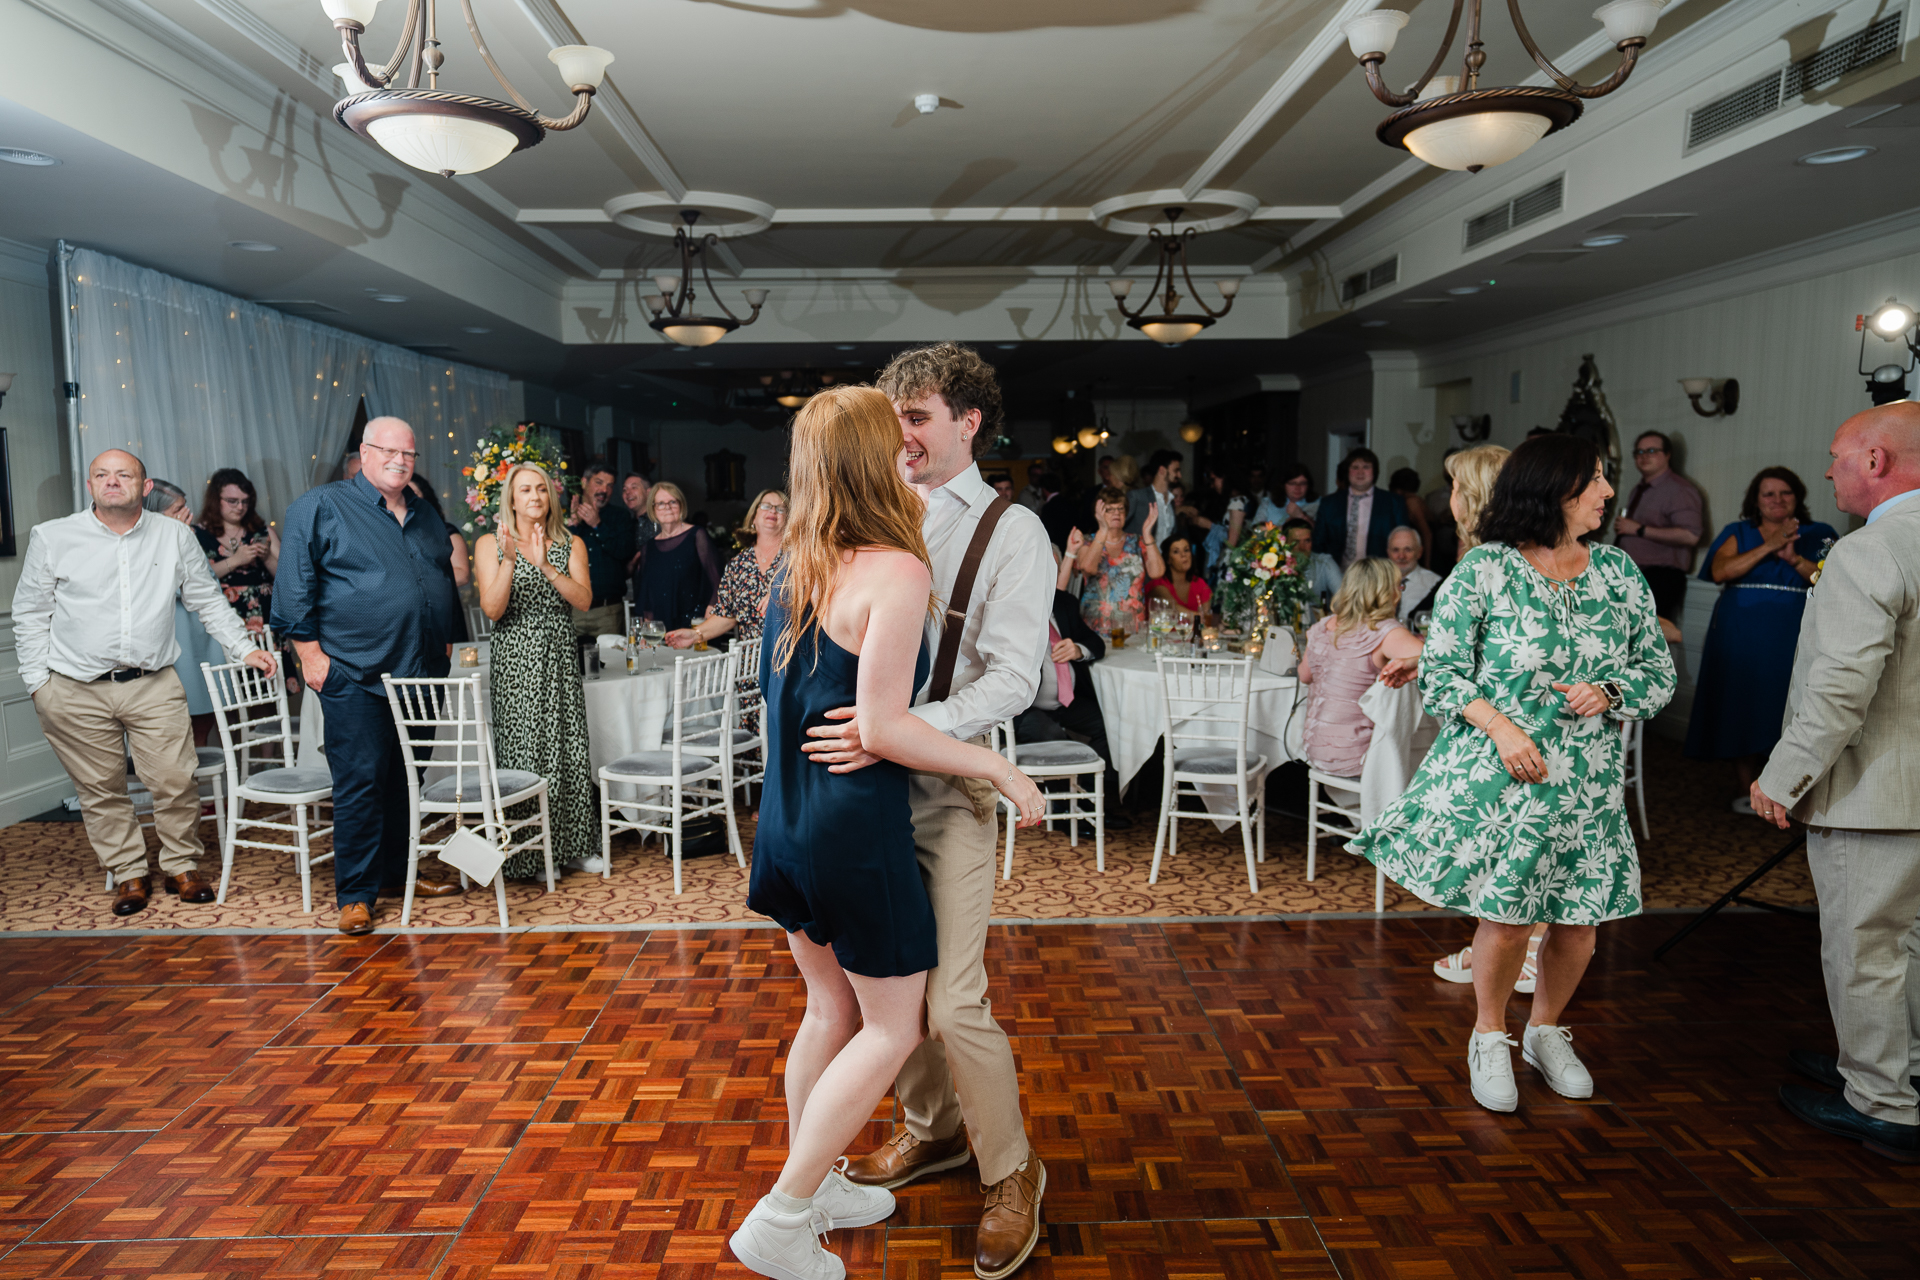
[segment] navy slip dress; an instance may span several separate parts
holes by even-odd
[[[859,660],[817,629],[797,649],[784,672],[774,672],[772,655],[788,619],[777,580],[767,595],[761,654],[766,770],[756,832],[747,906],[821,945],[831,945],[843,970],[868,977],[906,976],[936,965],[935,920],[916,857],[908,789],[909,769],[887,760],[838,775],[801,752],[807,729],[828,723],[827,710],[855,705]],[[924,638],[916,663],[914,688],[925,682],[930,662]]]

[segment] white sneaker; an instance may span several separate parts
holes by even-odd
[[[583,857],[565,860],[562,864],[565,868],[596,875],[602,874],[606,868],[605,860],[599,854],[592,854]]]
[[[734,1255],[746,1268],[775,1280],[845,1280],[844,1262],[823,1248],[822,1241],[830,1225],[825,1214],[816,1208],[803,1213],[785,1214],[772,1206],[768,1198],[760,1199],[728,1241]]]
[[[832,1227],[863,1227],[883,1221],[893,1214],[896,1202],[892,1193],[883,1187],[854,1184],[841,1173],[848,1160],[843,1156],[836,1167],[830,1170],[814,1195],[814,1208],[826,1214]]]
[[[1592,1076],[1571,1048],[1572,1033],[1569,1027],[1544,1025],[1529,1025],[1523,1035],[1523,1059],[1542,1073],[1553,1090],[1565,1097],[1580,1099],[1591,1097],[1593,1092]]]
[[[1485,1033],[1472,1033],[1468,1044],[1468,1056],[1472,1096],[1483,1106],[1492,1111],[1511,1112],[1517,1110],[1518,1098],[1517,1085],[1512,1071],[1510,1050],[1515,1044],[1503,1030]]]

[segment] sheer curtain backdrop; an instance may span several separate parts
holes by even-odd
[[[422,454],[420,469],[439,491],[447,516],[456,526],[466,519],[459,468],[481,431],[514,420],[506,376],[410,351],[301,319],[93,251],[75,250],[70,263],[82,467],[105,448],[125,448],[143,459],[150,475],[171,480],[186,491],[196,509],[213,470],[238,466],[256,483],[262,516],[276,523],[295,497],[334,477],[363,394],[370,415],[394,414],[413,424]]]

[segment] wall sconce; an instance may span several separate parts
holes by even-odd
[[[10,390],[13,380],[17,375],[13,373],[0,373],[0,402],[4,401],[5,394]]]
[[[1471,443],[1486,440],[1491,433],[1491,415],[1476,416],[1463,414],[1452,417],[1452,424],[1464,442]]]
[[[1182,424],[1179,430],[1180,438],[1185,442],[1191,444],[1197,443],[1204,436],[1204,427],[1196,421],[1189,421]]]
[[[1739,385],[1736,379],[1717,380],[1701,377],[1692,377],[1679,380],[1696,413],[1703,417],[1732,416],[1736,413],[1739,402]],[[1703,408],[1701,402],[1704,396],[1715,406],[1711,409]]]

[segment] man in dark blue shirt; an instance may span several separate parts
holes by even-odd
[[[335,874],[341,933],[370,933],[374,901],[404,893],[411,830],[404,755],[380,677],[445,677],[449,668],[447,648],[454,631],[450,533],[443,520],[408,488],[417,456],[413,431],[403,420],[383,416],[366,424],[361,449],[362,471],[348,480],[321,486],[298,498],[286,512],[272,608],[273,626],[296,647],[307,685],[320,700],[325,720],[325,749],[333,780]],[[419,878],[415,896],[438,897],[460,893],[457,883]]]
[[[626,562],[632,556],[631,536],[624,537],[608,513],[614,475],[604,464],[592,463],[583,472],[581,494],[573,501],[568,530],[581,539],[588,556],[592,597],[589,609],[573,611],[572,620],[576,635],[589,638],[624,631],[623,605],[627,587]]]

